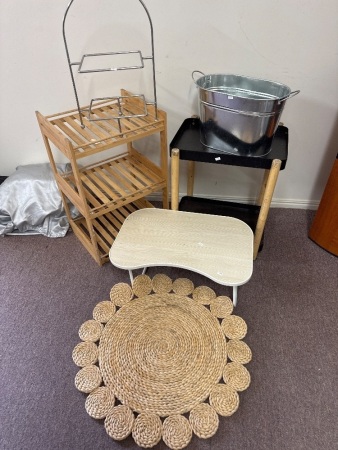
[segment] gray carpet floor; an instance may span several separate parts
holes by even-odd
[[[239,410],[230,418],[221,417],[218,433],[207,441],[194,437],[187,450],[225,449],[230,450],[257,450],[286,449],[299,450],[338,449],[338,332],[338,258],[327,252],[308,239],[307,233],[314,216],[313,211],[286,209],[271,209],[265,232],[264,248],[254,263],[254,271],[251,280],[239,289],[239,301],[235,312],[247,322],[248,332],[245,340],[252,350],[254,359],[247,365],[252,377],[251,387],[240,394]],[[113,441],[106,433],[102,422],[90,418],[84,407],[86,395],[79,392],[74,385],[74,378],[78,370],[72,360],[72,350],[79,341],[78,330],[81,324],[92,317],[93,308],[99,301],[109,298],[110,288],[118,282],[129,282],[127,272],[114,268],[109,263],[100,268],[70,231],[65,238],[51,239],[40,236],[8,236],[0,239],[0,341],[0,449],[48,450],[65,449],[79,450],[106,449],[138,449],[131,436],[122,442]],[[188,277],[197,285],[208,285],[219,295],[231,295],[231,289],[216,284],[197,274],[178,269],[166,268],[150,268],[148,274],[164,273],[173,278]],[[166,450],[166,445],[161,441],[154,450]]]

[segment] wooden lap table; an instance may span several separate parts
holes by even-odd
[[[109,252],[109,257],[112,264],[119,268],[128,270],[132,279],[132,270],[153,266],[168,266],[184,268],[199,273],[220,284],[233,287],[233,304],[237,304],[237,287],[244,284],[250,279],[253,269],[253,232],[247,224],[237,218],[188,212],[149,208],[136,211],[129,215],[124,222]]]

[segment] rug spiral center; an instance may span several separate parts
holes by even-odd
[[[164,416],[171,414],[181,414],[189,411],[196,405],[207,398],[210,392],[210,387],[221,379],[226,360],[226,342],[216,319],[201,305],[187,297],[170,294],[153,294],[136,299],[117,312],[107,324],[101,336],[99,347],[99,360],[100,368],[105,384],[111,387],[118,399],[137,412],[145,411]]]

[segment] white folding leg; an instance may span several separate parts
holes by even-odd
[[[237,300],[238,288],[237,286],[233,286],[233,305],[236,306],[237,304]]]
[[[131,285],[133,283],[134,279],[133,275],[132,270],[128,270],[130,278]],[[147,267],[144,267],[142,271],[142,275],[145,274],[145,273],[147,269]]]
[[[134,279],[133,276],[132,270],[128,270],[130,278],[130,281],[132,285]]]

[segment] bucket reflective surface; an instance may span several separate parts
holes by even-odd
[[[205,145],[214,149],[234,153],[244,153],[254,156],[261,156],[269,151],[273,137],[277,128],[286,100],[297,94],[299,91],[292,92],[288,86],[271,81],[235,75],[212,74],[214,75],[204,75],[196,80],[194,80],[199,89],[199,103],[201,126],[201,142]],[[202,73],[195,70],[192,75],[196,73]]]

